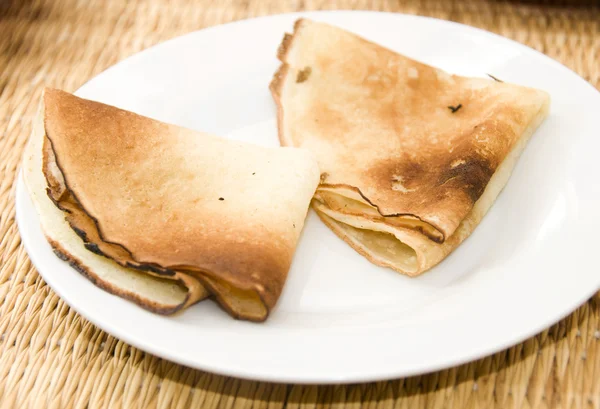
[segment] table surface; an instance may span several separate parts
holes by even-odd
[[[600,2],[594,1],[401,0],[96,0],[0,0],[0,408],[179,408],[196,407],[237,409],[294,407],[301,408],[329,407],[416,408],[600,408],[600,293],[555,326],[517,346],[484,359],[433,374],[370,384],[334,386],[308,386],[262,383],[217,376],[170,363],[132,347],[99,330],[73,311],[53,293],[33,268],[20,241],[15,220],[14,196],[15,178],[42,89],[47,85],[73,91],[89,78],[129,55],[166,39],[209,26],[250,17],[294,11],[330,9],[364,9],[410,13],[452,20],[493,31],[539,50],[565,64],[594,85],[600,88]]]

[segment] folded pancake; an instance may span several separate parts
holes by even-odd
[[[304,147],[316,153],[322,174],[313,205],[326,224],[353,247],[373,262],[409,275],[417,275],[434,266],[471,234],[507,182],[514,166],[529,139],[548,113],[549,97],[545,92],[489,79],[459,77],[413,60],[336,27],[301,19],[295,25],[293,34],[286,34],[277,56],[283,61],[270,86],[278,108],[279,135],[282,145]]]
[[[88,250],[105,256],[122,266],[156,276],[199,281],[229,313],[238,318],[259,321],[266,319],[281,293],[310,202],[319,180],[319,171],[314,156],[307,150],[292,148],[266,148],[221,138],[164,123],[107,105],[82,99],[58,90],[46,90],[44,97],[46,143],[44,147],[44,168],[49,187],[48,195],[64,213],[73,230],[83,239]]]
[[[88,251],[81,240],[65,219],[65,213],[55,206],[47,194],[48,184],[42,171],[43,155],[42,149],[44,138],[43,115],[40,111],[32,135],[26,149],[22,168],[24,179],[34,206],[39,216],[42,229],[57,256],[64,260],[101,288],[111,293],[132,301],[144,308],[156,313],[171,314],[192,304],[205,297],[208,293],[199,281],[190,277],[182,277],[149,275],[145,272],[123,267],[107,258]]]

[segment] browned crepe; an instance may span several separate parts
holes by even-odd
[[[311,152],[291,148],[265,148],[224,139],[166,124],[100,103],[81,99],[58,90],[47,90],[45,94],[45,129],[48,143],[45,168],[50,197],[66,212],[69,223],[84,240],[88,249],[111,258],[121,265],[155,274],[198,280],[213,293],[224,308],[235,317],[258,321],[264,320],[279,298],[305,218],[309,202],[318,182],[319,172]]]
[[[316,153],[323,175],[313,206],[326,223],[339,235],[372,261],[410,275],[417,275],[438,263],[472,232],[506,183],[515,164],[528,139],[546,116],[550,97],[543,91],[486,79],[460,77],[420,63],[336,27],[301,19],[295,24],[294,33],[285,36],[278,55],[283,64],[270,85],[279,110],[279,135],[283,145],[308,148]]]
[[[132,301],[144,308],[162,314],[171,314],[192,304],[207,294],[200,282],[192,280],[187,281],[189,287],[175,276],[167,276],[151,275],[146,272],[124,267],[105,257],[92,253],[85,248],[81,239],[69,225],[65,218],[66,213],[62,211],[52,202],[47,193],[48,185],[42,169],[42,149],[44,138],[43,118],[40,113],[34,125],[34,129],[26,150],[22,168],[25,182],[39,217],[43,232],[55,253],[99,287],[111,293]],[[56,183],[60,183],[61,175],[57,174],[50,178]]]
[[[83,241],[86,249],[101,256],[105,256],[113,260],[122,267],[137,269],[162,279],[173,280],[185,287],[188,294],[187,301],[181,307],[195,303],[207,297],[209,294],[198,278],[188,274],[163,268],[157,265],[145,265],[136,262],[128,251],[120,245],[103,241],[93,220],[80,205],[66,185],[61,171],[57,164],[49,139],[45,136],[42,149],[43,169],[48,185],[47,190],[48,196],[55,204],[59,208],[65,212],[65,218],[75,232]],[[146,304],[152,311],[158,311],[150,304]]]

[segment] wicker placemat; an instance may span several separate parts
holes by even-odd
[[[569,66],[594,85],[600,87],[600,7],[597,1],[538,1],[404,0],[338,0],[334,1],[270,0],[212,0],[97,0],[0,0],[0,408],[133,408],[196,407],[219,408],[344,407],[399,408],[581,408],[600,407],[600,294],[566,319],[541,334],[509,350],[476,362],[433,374],[380,383],[342,386],[302,386],[269,384],[225,378],[178,366],[137,350],[100,331],[70,309],[48,288],[32,266],[19,239],[14,217],[14,181],[24,144],[30,132],[32,118],[43,86],[53,86],[72,91],[94,75],[123,58],[160,41],[204,27],[253,16],[312,9],[370,9],[427,15],[482,27],[530,45]]]

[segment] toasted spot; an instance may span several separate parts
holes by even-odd
[[[404,193],[407,193],[415,191],[417,189],[410,189],[403,185],[404,178],[400,175],[393,175],[392,178],[392,190],[397,191]]]
[[[414,192],[416,187],[422,185],[423,181],[427,179],[427,169],[423,167],[420,163],[411,160],[407,155],[393,160],[386,160],[373,167],[369,172],[374,184],[384,189],[391,189],[395,191],[406,193]]]
[[[474,156],[466,159],[460,159],[456,165],[448,167],[447,170],[442,172],[440,180],[440,185],[446,185],[447,189],[457,189],[465,192],[469,198],[473,203],[477,201],[482,194],[497,166],[496,164],[490,162],[486,157],[480,156]]]
[[[296,83],[301,83],[306,81],[309,77],[312,71],[311,67],[306,67],[302,70],[298,71],[297,77],[296,79]]]

